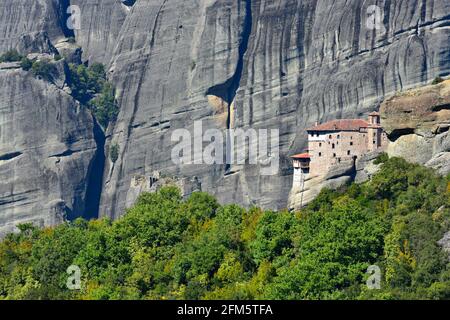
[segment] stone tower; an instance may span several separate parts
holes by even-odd
[[[368,135],[367,141],[368,145],[367,146],[367,150],[370,152],[376,150],[380,148],[382,144],[382,128],[380,122],[380,114],[377,112],[373,112],[369,114],[368,121],[368,125],[367,129]]]

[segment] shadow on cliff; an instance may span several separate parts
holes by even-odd
[[[106,158],[104,150],[105,144],[105,137],[104,133],[102,129],[94,117],[94,138],[97,144],[97,148],[94,160],[88,173],[89,179],[87,188],[86,201],[85,211],[82,217],[86,219],[94,219],[99,217],[99,210],[103,179],[103,174]]]

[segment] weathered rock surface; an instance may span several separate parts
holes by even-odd
[[[217,96],[219,100],[226,101],[221,88],[210,90],[214,85],[225,83],[234,77],[239,58],[239,44],[246,13],[245,3],[238,1],[164,1],[137,1],[125,21],[111,69],[112,79],[116,86],[121,110],[110,140],[120,145],[120,157],[114,165],[109,161],[106,165],[101,213],[115,217],[122,214],[133,177],[138,175],[147,176],[156,170],[170,176],[187,177],[198,176],[201,181],[203,190],[215,193],[220,187],[220,181],[223,177],[224,171],[221,166],[192,165],[178,166],[171,161],[171,133],[178,128],[192,129],[195,120],[202,120],[204,129],[213,128],[226,129],[227,109],[208,104],[207,94]],[[228,197],[232,194],[239,196],[239,190],[226,189],[221,195]]]
[[[53,0],[2,0],[0,3],[0,53],[12,48],[15,48],[24,53],[35,52],[50,52],[54,51],[52,42],[65,37],[64,18],[63,13],[65,1]]]
[[[53,84],[35,78],[31,74],[19,69],[11,70],[2,69],[0,73],[0,177],[0,236],[14,229],[16,223],[33,222],[39,225],[53,225],[67,218],[73,218],[85,214],[87,192],[89,177],[96,149],[93,131],[94,124],[90,113],[73,100],[70,96]]]
[[[425,84],[438,75],[445,76],[450,74],[449,40],[450,0],[392,1],[239,0],[4,0],[0,4],[0,53],[14,47],[25,53],[61,53],[69,55],[70,59],[109,64],[110,77],[117,89],[117,96],[121,110],[117,121],[108,128],[106,152],[112,143],[118,143],[120,151],[118,160],[114,163],[106,159],[101,200],[100,214],[117,218],[136,197],[141,187],[132,188],[135,178],[151,176],[154,171],[186,182],[188,190],[200,185],[202,190],[215,194],[222,203],[254,204],[273,209],[286,207],[292,183],[290,155],[303,149],[306,142],[305,128],[318,120],[322,122],[336,118],[357,118],[372,110],[387,96],[399,91]],[[175,164],[171,159],[172,143],[171,136],[175,129],[185,128],[193,132],[194,122],[202,120],[203,131],[214,128],[224,131],[229,128],[279,129],[280,133],[280,167],[276,175],[262,176],[259,165],[231,165]],[[86,145],[65,159],[76,157],[79,170],[75,175],[69,165],[58,173],[64,196],[44,184],[35,187],[50,197],[61,198],[70,209],[74,199],[80,199],[89,182],[85,169],[92,160],[94,150],[90,145],[93,141],[92,120],[77,122],[90,116],[80,109],[73,119],[76,141],[85,141]],[[49,108],[56,99],[60,108],[69,108],[74,102],[61,91],[61,82],[55,82],[59,87],[48,85],[59,93],[46,104],[39,99],[23,101],[22,108],[33,111],[37,100]],[[436,135],[433,157],[426,162],[445,171],[448,163],[448,154],[436,151],[445,149],[446,139]],[[69,5],[77,5],[80,9],[80,30],[68,30],[66,23],[69,16],[66,11]],[[378,4],[383,15],[379,28],[371,28],[368,6]],[[18,91],[19,85],[9,81],[0,90],[11,93],[9,100],[14,101],[30,94]],[[10,174],[9,185],[22,185],[26,176],[5,168],[5,174]],[[32,79],[26,89],[34,94],[43,87],[40,81]],[[54,129],[55,123],[43,124],[33,137]],[[0,206],[0,213],[7,204],[12,216],[22,209],[10,203]],[[74,35],[82,52],[64,42]],[[30,156],[39,164],[46,163],[47,154]],[[72,174],[74,181],[63,180]],[[42,200],[43,206],[51,202]]]
[[[59,55],[65,59],[66,63],[82,64],[82,48],[78,45],[74,43],[72,43],[66,39],[65,39],[55,44],[55,48],[57,49]]]
[[[326,188],[334,190],[347,184],[352,182],[361,183],[368,181],[373,175],[377,173],[381,166],[381,164],[375,164],[374,161],[380,155],[381,151],[375,151],[358,158],[354,164],[353,161],[342,163],[334,167],[327,173],[321,176],[310,176],[305,179],[304,185],[294,187],[289,194],[288,201],[288,208],[291,210],[298,210],[309,203],[317,197],[322,190]]]
[[[119,161],[106,167],[101,213],[114,217],[123,213],[131,180],[136,175],[146,175],[155,170],[182,177],[198,176],[203,190],[216,194],[221,202],[235,202],[246,205],[256,204],[269,208],[286,208],[292,178],[287,156],[305,147],[305,128],[317,120],[323,121],[341,117],[358,117],[377,106],[387,95],[411,87],[423,84],[437,76],[450,74],[450,61],[448,53],[450,1],[425,1],[419,2],[389,1],[382,4],[383,26],[378,30],[367,27],[368,7],[377,1],[317,1],[313,0],[193,1],[160,0],[150,2],[137,0],[122,27],[111,66],[112,78],[118,89],[121,112],[114,128],[110,128],[110,141],[119,143],[121,150]],[[170,159],[172,132],[179,127],[192,130],[193,122],[202,119],[204,128],[275,128],[280,130],[281,160],[279,174],[261,177],[258,165],[235,166],[174,165]]]
[[[74,6],[78,6],[80,10],[80,25],[80,29],[73,30],[78,44],[83,48],[83,61],[98,62],[108,64],[114,52],[119,34],[127,13],[130,9],[118,0],[70,0],[70,4]]]
[[[436,169],[442,174],[446,174],[450,172],[450,137],[449,133],[450,123],[450,79],[440,84],[436,85],[427,86],[396,95],[383,103],[381,107],[382,122],[385,129],[389,135],[391,142],[388,147],[387,151],[390,156],[397,156],[402,157],[412,162],[423,164]]]

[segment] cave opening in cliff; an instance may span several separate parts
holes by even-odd
[[[396,129],[391,132],[388,136],[389,140],[394,142],[402,136],[407,135],[414,134],[415,131],[414,128],[402,128],[400,129]]]

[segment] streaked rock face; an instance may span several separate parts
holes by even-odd
[[[90,114],[63,91],[53,84],[34,78],[31,74],[18,69],[2,70],[0,63],[0,231],[0,235],[13,230],[16,224],[24,222],[33,222],[39,225],[53,225],[61,222],[66,218],[74,218],[83,214],[86,208],[87,184],[96,149],[93,131],[93,120]]]
[[[375,109],[385,96],[404,89],[423,84],[440,74],[448,74],[450,70],[448,48],[450,31],[447,26],[450,1],[430,1],[416,2],[386,1],[381,9],[384,15],[382,28],[378,30],[367,28],[368,6],[376,3],[358,1],[273,0],[233,1],[188,1],[161,0],[157,1],[136,1],[122,27],[111,66],[113,80],[119,90],[119,98],[122,110],[117,123],[111,130],[111,140],[120,144],[121,150],[120,160],[106,168],[101,213],[116,216],[122,213],[133,175],[150,175],[154,169],[175,176],[199,177],[203,190],[215,194],[223,202],[235,202],[246,205],[256,204],[269,208],[285,208],[292,181],[289,155],[302,150],[306,140],[305,128],[315,122],[339,118],[365,117],[367,111]],[[171,133],[178,128],[192,129],[193,122],[202,118],[204,128],[226,129],[227,119],[236,128],[275,128],[280,130],[281,161],[278,175],[262,177],[256,165],[233,166],[229,175],[223,166],[190,165],[176,166],[170,161]]]
[[[63,42],[73,35],[82,48],[82,61],[107,63],[110,78],[116,87],[121,110],[117,122],[107,129],[106,155],[112,142],[119,144],[119,156],[116,162],[105,159],[100,215],[115,217],[120,216],[137,195],[133,182],[138,177],[150,178],[153,172],[185,181],[195,181],[195,186],[216,195],[222,203],[254,204],[275,209],[287,207],[292,183],[292,173],[289,155],[300,152],[306,144],[305,128],[317,121],[323,122],[337,118],[366,118],[366,113],[378,107],[382,100],[396,92],[425,84],[439,75],[445,76],[450,73],[450,55],[449,0],[436,1],[284,0],[35,0],[2,0],[0,4],[0,52],[14,47],[23,52],[54,52],[65,49],[76,60],[80,53]],[[280,133],[280,165],[277,175],[263,176],[258,165],[177,165],[171,161],[172,135],[175,129],[185,128],[193,132],[194,121],[201,121],[204,131],[211,129],[225,130],[231,128],[278,129]],[[76,157],[77,175],[68,164],[54,178],[61,183],[61,192],[43,184],[36,187],[51,198],[62,199],[67,207],[83,207],[74,204],[88,187],[87,168],[92,161],[95,145],[90,117],[85,111],[77,109],[77,114],[71,116],[75,140],[86,143],[64,160]],[[30,87],[22,88],[8,78],[1,90],[10,94],[1,107],[16,109],[11,102],[22,98],[24,89],[37,94],[43,85],[35,79],[23,80]],[[5,168],[5,173],[10,175],[7,185],[19,185],[31,177],[37,181],[47,181],[41,169],[30,175]],[[55,95],[43,96],[41,105],[58,106],[64,110],[72,110],[73,101],[60,92]],[[69,16],[66,11],[68,5],[75,5],[80,7],[80,30],[69,30],[66,25]],[[42,124],[32,136],[43,136],[59,127],[56,122]],[[35,110],[37,100],[33,97],[22,101],[23,110]],[[10,218],[24,211],[12,202],[1,206],[8,206]],[[380,19],[371,19],[370,5],[379,4]],[[38,163],[47,163],[48,153],[28,156]],[[0,149],[8,149],[6,143],[1,140]],[[446,158],[435,158],[441,164],[447,162]],[[21,155],[6,161],[20,160]],[[381,22],[375,29],[372,22]],[[28,122],[34,114],[24,117]],[[63,179],[73,175],[73,181]],[[27,210],[30,219],[35,215]]]
[[[93,62],[98,62],[108,64],[114,52],[119,34],[127,13],[130,10],[118,0],[70,0],[71,6],[78,6],[80,10],[80,16],[79,21],[80,25],[80,29],[75,29],[74,32],[77,42],[83,49],[83,60]]]
[[[15,48],[25,53],[34,52],[49,52],[53,50],[52,46],[52,42],[64,37],[63,17],[62,14],[64,1],[52,0],[2,0],[0,3],[0,53],[12,48]]]

